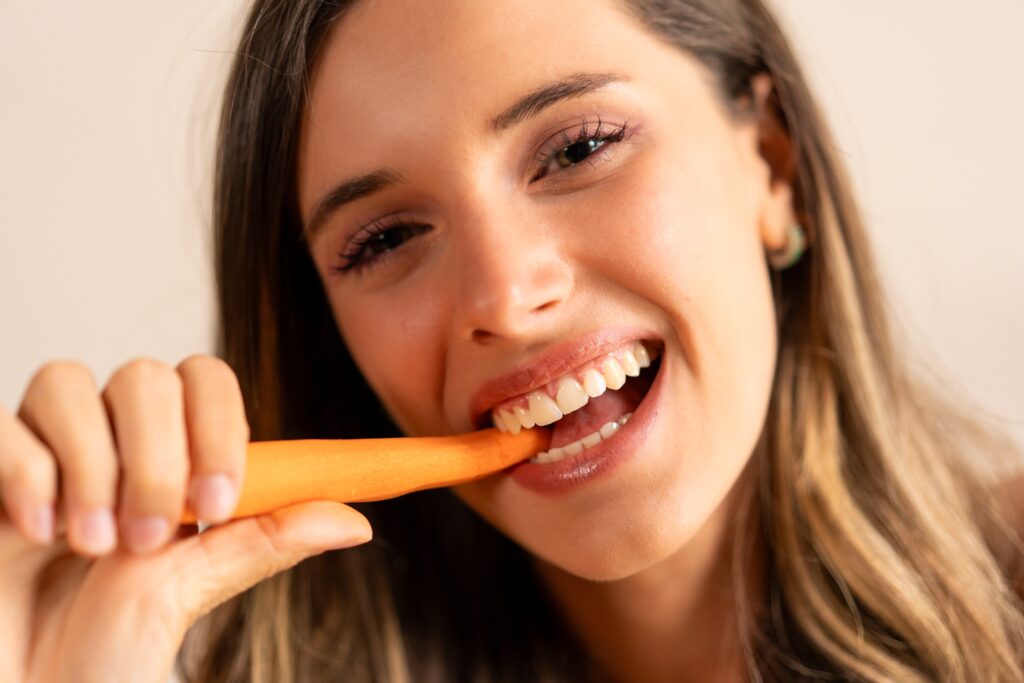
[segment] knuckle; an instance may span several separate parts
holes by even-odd
[[[141,389],[146,390],[180,391],[181,385],[180,378],[173,368],[157,360],[146,358],[137,358],[118,368],[112,375],[107,386],[107,392],[115,395],[137,391]]]
[[[238,379],[231,367],[223,360],[215,356],[196,354],[179,363],[178,370],[186,382],[186,399],[193,409],[189,423],[189,435],[193,446],[200,449],[225,447],[241,442],[249,442],[250,428],[246,418]]]
[[[134,494],[136,498],[148,501],[157,501],[165,503],[182,498],[187,476],[187,468],[181,467],[172,469],[168,468],[158,471],[154,468],[144,467],[126,474],[126,483],[128,490]]]
[[[200,449],[210,449],[218,451],[234,447],[238,444],[248,442],[249,436],[249,428],[247,423],[243,420],[197,420],[191,428],[190,439],[193,447]]]
[[[78,457],[68,459],[61,464],[61,485],[63,489],[73,493],[78,499],[85,499],[108,500],[111,496],[116,484],[119,472],[117,463],[111,459],[103,458],[91,458]]]
[[[193,354],[180,362],[177,369],[180,373],[187,374],[195,373],[214,377],[221,381],[236,382],[235,373],[225,361],[218,357],[206,354]]]
[[[43,494],[48,495],[53,489],[56,483],[57,473],[56,465],[51,458],[20,458],[12,464],[7,473],[8,485],[17,490],[32,492],[37,495]]]
[[[26,404],[29,397],[50,397],[66,389],[69,383],[77,379],[85,378],[92,382],[92,372],[88,367],[78,361],[70,360],[55,360],[42,364],[31,377],[26,392]]]
[[[260,515],[255,518],[258,531],[257,537],[259,544],[262,544],[264,552],[268,552],[274,555],[287,555],[292,553],[294,549],[287,546],[282,540],[282,532],[281,525],[278,519],[274,514],[269,515]]]
[[[184,505],[184,497],[180,492],[169,489],[165,484],[162,489],[154,490],[132,490],[126,491],[119,506],[122,516],[127,518],[139,516],[165,516],[169,518],[175,518]]]
[[[89,509],[110,507],[116,504],[117,499],[116,480],[104,481],[94,476],[87,477],[66,477],[62,485],[62,494],[65,498],[67,504],[75,508]]]

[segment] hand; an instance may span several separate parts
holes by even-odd
[[[248,429],[237,379],[226,364],[211,356],[192,356],[175,369],[149,360],[135,360],[115,372],[100,396],[88,368],[72,362],[46,364],[31,380],[16,418],[0,406],[0,654],[0,680],[33,683],[56,681],[166,681],[185,632],[198,618],[232,596],[312,555],[365,542],[373,535],[365,518],[350,507],[330,502],[307,503],[212,528],[201,534],[177,524],[186,501],[201,519],[217,522],[230,518],[243,475]]]

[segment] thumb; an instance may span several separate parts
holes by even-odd
[[[316,501],[291,506],[266,514],[236,521],[212,528],[184,542],[179,566],[183,580],[176,583],[182,594],[178,596],[178,603],[184,611],[186,628],[215,607],[259,582],[289,568],[310,557],[330,550],[350,547],[367,542],[372,538],[372,529],[364,516],[349,506],[327,501]]]

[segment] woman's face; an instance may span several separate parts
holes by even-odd
[[[358,3],[332,30],[313,73],[299,159],[299,198],[311,250],[339,328],[358,366],[399,426],[409,435],[458,434],[491,424],[491,410],[500,406],[528,421],[553,419],[553,404],[569,409],[616,380],[617,368],[639,341],[656,360],[617,392],[609,389],[552,425],[552,447],[568,445],[557,462],[535,463],[454,489],[463,501],[536,556],[583,578],[612,579],[627,576],[679,551],[712,516],[751,456],[764,423],[776,353],[775,319],[764,249],[781,243],[790,204],[758,152],[758,126],[730,119],[700,63],[656,39],[610,1],[547,0],[414,2],[375,0]],[[616,431],[608,425],[631,411],[634,417]]]

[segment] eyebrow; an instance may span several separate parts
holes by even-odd
[[[490,128],[495,134],[499,134],[535,116],[545,109],[561,101],[582,96],[605,88],[611,84],[627,80],[623,75],[612,73],[575,73],[561,79],[543,84],[517,101],[492,120]]]
[[[322,228],[328,216],[344,205],[371,195],[391,186],[405,182],[404,176],[393,169],[383,168],[341,183],[330,190],[319,202],[311,218],[303,227],[302,235],[305,240],[311,241]]]
[[[583,96],[603,89],[612,84],[627,81],[625,75],[613,73],[574,73],[567,76],[541,85],[519,99],[492,119],[488,128],[493,134],[498,135],[536,116],[546,109],[562,101]],[[405,182],[405,177],[395,169],[381,168],[367,174],[339,183],[326,193],[317,204],[312,216],[303,228],[302,235],[308,241],[312,240],[320,230],[328,217],[344,205],[369,196],[385,189]]]

